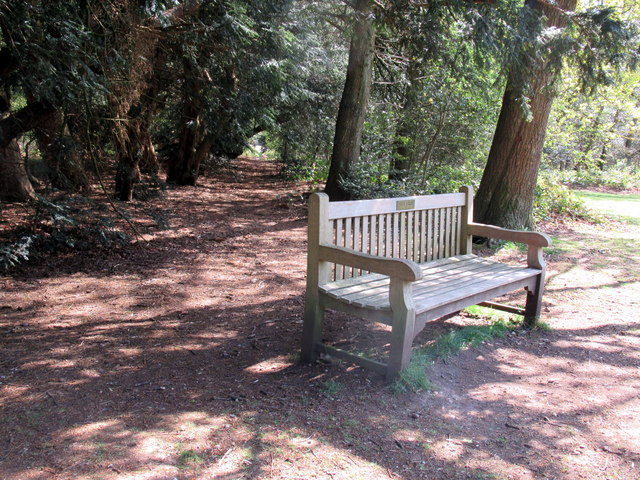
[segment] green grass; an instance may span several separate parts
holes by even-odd
[[[190,449],[185,450],[181,450],[178,454],[178,466],[196,465],[200,464],[204,462],[204,457],[195,451]]]
[[[433,344],[417,349],[413,352],[411,361],[391,387],[395,393],[403,393],[430,390],[434,387],[427,377],[426,370],[436,359],[449,357],[466,348],[477,346],[486,341],[496,337],[503,337],[506,333],[519,326],[519,322],[498,320],[489,325],[469,326],[450,331],[437,339]]]
[[[508,323],[512,320],[513,314],[498,310],[490,308],[477,305],[472,305],[464,310],[467,314],[474,318],[484,318],[495,322],[501,320]]]
[[[329,397],[333,397],[337,396],[342,389],[342,384],[332,379],[328,379],[320,385],[320,389],[325,395]]]
[[[605,193],[589,191],[575,191],[574,193],[585,202],[588,208],[629,224],[640,225],[640,195],[634,194],[623,194]]]

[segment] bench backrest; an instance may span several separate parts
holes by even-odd
[[[378,256],[409,259],[419,263],[426,262],[470,252],[470,237],[465,232],[465,226],[472,221],[472,192],[470,187],[462,187],[460,193],[353,201],[329,202],[327,194],[313,194],[310,200],[309,223],[309,251],[319,243],[329,244],[348,248]],[[329,274],[331,280],[348,278],[368,273],[340,265],[333,265]]]

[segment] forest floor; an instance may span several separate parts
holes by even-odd
[[[597,479],[638,480],[640,471],[640,226],[620,223],[601,225],[547,223],[541,227],[557,241],[546,253],[549,267],[543,319],[550,329],[517,330],[435,363],[428,371],[434,390],[397,395],[377,375],[343,363],[307,365],[297,364],[305,284],[306,186],[279,181],[273,163],[246,159],[193,187],[170,190],[141,207],[163,213],[170,228],[139,218],[145,242],[76,254],[59,254],[38,265],[28,265],[0,278],[0,478],[15,480],[56,479],[154,480],[221,479],[477,479]],[[329,314],[327,336],[330,341],[379,338],[378,326]],[[488,320],[463,315],[430,323],[416,343],[427,344],[445,331]],[[5,210],[0,227],[8,229],[11,210]]]

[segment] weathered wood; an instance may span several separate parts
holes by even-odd
[[[530,283],[529,279],[538,275],[539,270],[515,267],[474,257],[463,261],[451,262],[451,259],[442,259],[436,268],[423,265],[423,278],[413,283],[413,295],[416,311],[420,313],[445,303],[455,301],[500,285],[521,281],[523,287]],[[388,290],[390,282],[389,277],[382,275],[368,275],[363,277],[335,282],[320,287],[323,293],[342,302],[363,308],[380,309],[387,309],[391,306]]]
[[[358,355],[350,353],[338,348],[321,344],[316,347],[319,353],[348,361],[367,369],[383,375],[387,373],[387,365],[383,363]]]
[[[397,202],[404,200],[414,200],[415,206],[412,210],[416,211],[465,205],[465,195],[460,193],[453,193],[451,194],[446,194],[423,196],[353,201],[335,202],[331,202],[331,210],[329,214],[329,219],[346,218],[357,217],[367,215],[376,215],[397,212]]]
[[[525,315],[527,324],[534,324],[540,316],[545,267],[541,249],[551,243],[549,236],[533,232],[520,232],[472,222],[473,198],[471,187],[463,187],[460,193],[430,196],[329,203],[325,194],[314,194],[310,198],[307,294],[303,335],[303,361],[313,361],[319,352],[325,352],[372,370],[385,373],[388,380],[395,379],[410,360],[412,341],[428,321],[453,313],[471,305],[481,303],[490,307]],[[323,345],[321,341],[322,318],[326,307],[391,325],[391,351],[387,365]],[[484,236],[528,244],[527,266],[508,265],[471,254],[472,235]],[[486,302],[491,299],[522,288],[528,292],[525,309]]]
[[[392,381],[399,375],[400,371],[408,365],[411,355],[411,345],[414,337],[413,336],[416,313],[412,295],[412,286],[411,282],[403,281],[393,276],[390,280],[389,293],[390,302],[392,306],[393,320],[391,338],[391,349],[388,362],[386,376],[387,381]]]
[[[468,225],[467,230],[470,234],[484,237],[521,243],[528,245],[527,262],[529,267],[545,270],[545,262],[543,256],[542,247],[549,247],[552,242],[551,238],[546,234],[537,232],[519,231],[511,230],[489,225],[473,223]]]
[[[314,194],[309,200],[308,252],[307,259],[307,285],[305,297],[305,303],[301,357],[303,361],[312,362],[316,359],[316,346],[321,340],[323,316],[323,308],[320,301],[319,286],[328,283],[331,270],[331,265],[327,262],[320,259],[318,250],[315,246],[325,243],[331,242],[333,230],[328,219],[329,202],[327,194]]]
[[[550,237],[544,233],[523,231],[510,230],[495,226],[475,223],[470,223],[467,227],[468,234],[508,241],[517,242],[538,247],[549,247],[552,242]]]
[[[414,281],[422,277],[422,273],[420,268],[416,263],[409,260],[394,258],[380,257],[357,251],[343,247],[336,247],[324,244],[317,247],[319,260],[336,263],[351,267],[360,268],[369,271],[383,274],[409,281]]]
[[[504,311],[508,313],[523,315],[525,314],[525,309],[523,308],[513,306],[494,302],[486,301],[478,303],[478,305],[484,307],[496,310]]]
[[[472,252],[472,235],[468,230],[468,225],[473,224],[473,189],[468,186],[461,186],[460,191],[465,197],[465,202],[462,208],[460,222],[460,240],[461,244],[460,253],[464,254]]]

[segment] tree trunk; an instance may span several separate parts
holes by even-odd
[[[418,98],[418,90],[421,85],[417,79],[414,67],[411,63],[407,72],[409,79],[409,83],[406,88],[405,95],[405,100],[398,122],[394,144],[394,155],[390,166],[389,177],[390,180],[403,181],[409,176],[411,166],[413,150],[412,145],[416,143],[412,136],[415,135],[414,116],[414,111]]]
[[[421,160],[423,171],[421,187],[425,188],[427,184],[427,176],[434,150],[438,140],[446,123],[447,115],[447,106],[444,106],[440,111],[435,131],[426,147],[424,154]]]
[[[138,129],[137,120],[133,119],[123,128],[120,128],[116,138],[116,151],[118,160],[115,181],[115,188],[117,198],[122,201],[132,201],[134,189],[135,184],[139,182],[141,177],[140,168],[140,151],[138,147]]]
[[[16,129],[12,129],[15,125],[12,120],[16,117],[10,115],[10,100],[8,95],[4,92],[0,92],[0,123],[8,126],[7,131],[7,136],[3,138],[0,144],[0,200],[8,201],[25,202],[36,198],[35,192],[30,180],[21,154],[19,145],[16,138],[21,132]],[[21,125],[23,129],[26,125]]]
[[[157,177],[160,171],[160,166],[150,132],[150,123],[144,122],[139,135],[139,147],[141,150],[141,159],[140,166],[141,170],[155,177]]]
[[[508,80],[497,125],[485,170],[474,203],[475,221],[493,224],[508,228],[530,228],[533,222],[532,215],[535,188],[545,137],[548,119],[554,96],[547,87],[553,78],[546,68],[546,62],[541,60],[531,72],[533,78],[530,94],[531,101],[530,105],[532,120],[527,122],[516,99],[517,95],[515,84],[512,78]],[[573,11],[578,0],[558,0],[557,6],[538,0],[527,0],[525,5],[547,17],[547,25],[559,28],[566,26],[565,11]]]
[[[162,68],[163,52],[159,46],[164,30],[170,25],[177,25],[186,18],[197,13],[199,9],[205,2],[201,0],[188,0],[166,10],[160,15],[149,17],[143,21],[142,28],[135,29],[136,33],[132,35],[133,40],[132,53],[134,59],[127,78],[123,80],[115,76],[115,82],[121,88],[110,99],[113,117],[126,119],[116,123],[114,130],[114,142],[116,146],[117,168],[115,181],[117,198],[124,201],[132,201],[134,185],[141,179],[141,166],[147,170],[158,169],[158,163],[149,132],[149,126],[156,111],[155,98],[155,75],[157,68]]]
[[[28,176],[18,143],[15,138],[6,146],[0,146],[0,200],[6,201],[25,202],[36,198],[35,192]]]
[[[372,79],[372,67],[374,52],[375,28],[371,0],[357,0],[355,7],[355,22],[354,31],[351,41],[347,72],[345,83],[337,117],[333,149],[328,177],[325,189],[331,200],[343,200],[351,198],[351,194],[343,185],[343,181],[350,179],[351,167],[359,157],[364,123]]]
[[[47,121],[41,123],[38,128],[34,129],[34,133],[43,162],[47,165],[49,180],[52,186],[59,189],[72,191],[88,189],[90,183],[85,168],[79,139],[70,132],[65,123],[63,114],[58,111],[50,115]]]
[[[172,158],[168,165],[167,182],[179,185],[195,185],[199,174],[199,165],[197,165],[196,152],[199,141],[199,129],[200,119],[197,111],[193,109],[185,108],[182,128],[180,136],[178,153],[175,158]]]
[[[199,174],[199,162],[200,158],[195,155],[200,142],[201,130],[200,106],[201,102],[201,85],[188,60],[184,60],[183,109],[178,154],[169,161],[167,176],[167,182],[179,185],[195,185]]]

